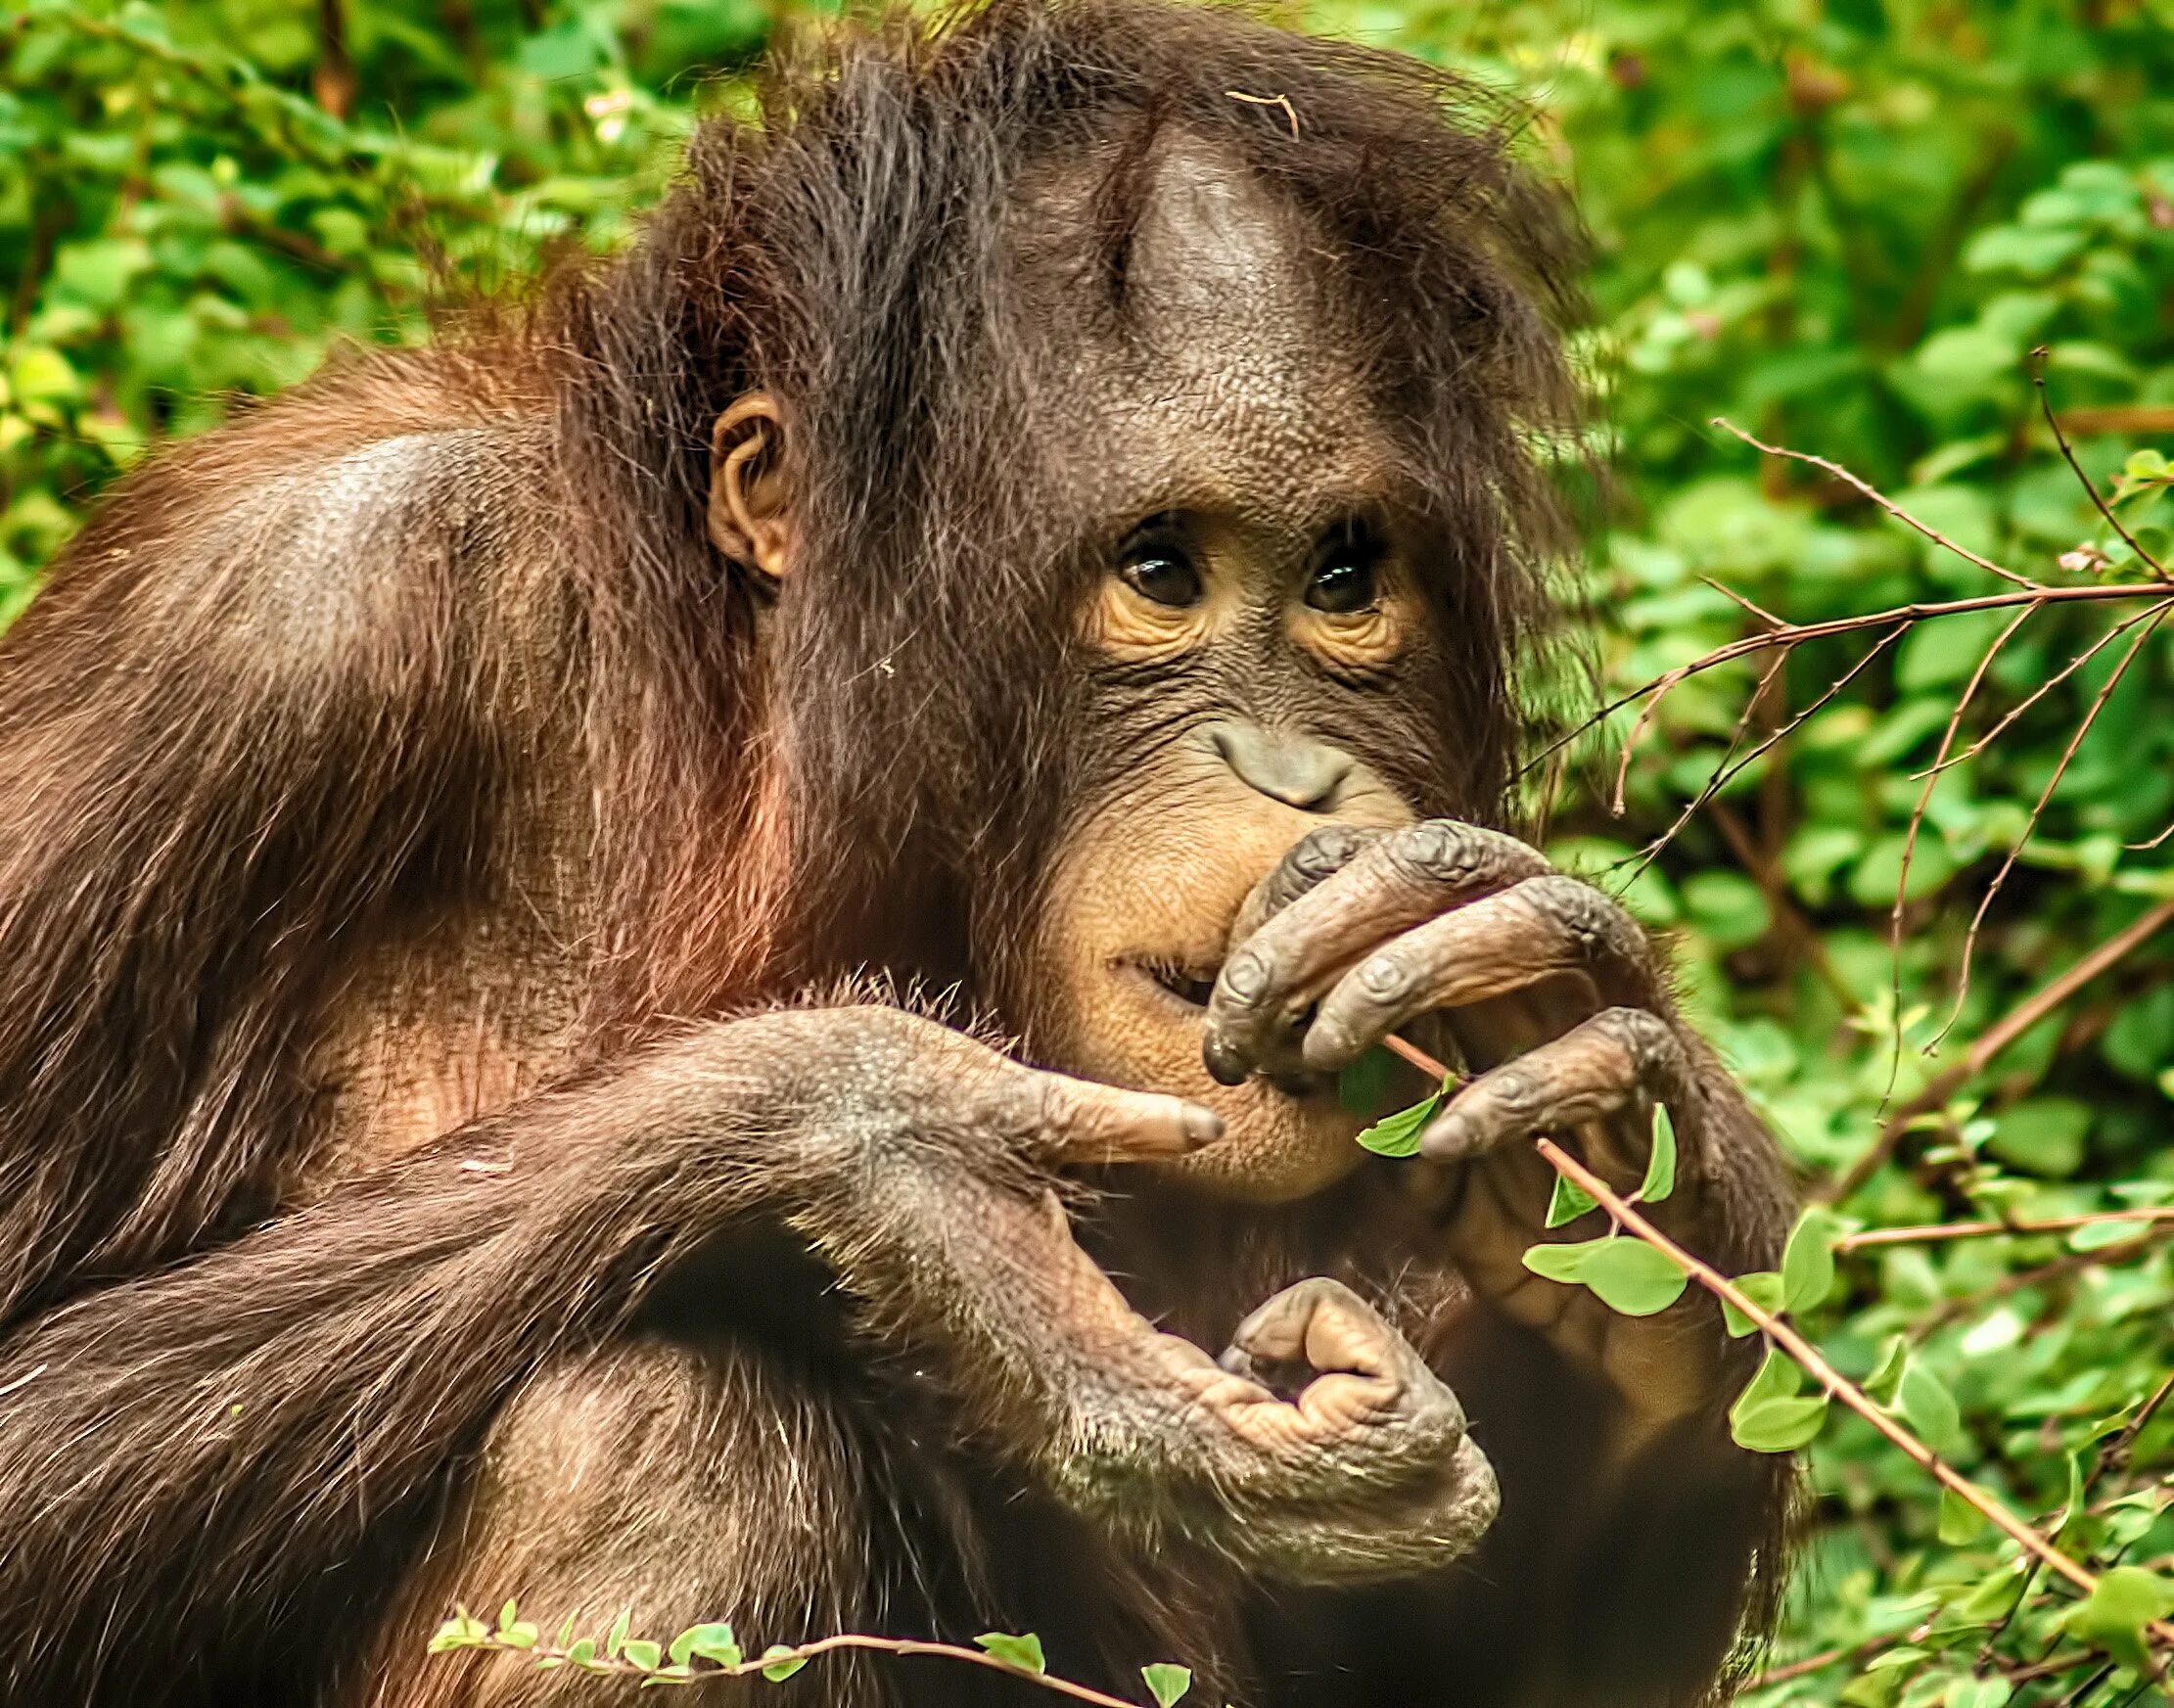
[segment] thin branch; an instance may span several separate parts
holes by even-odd
[[[1669,1238],[1600,1177],[1551,1140],[1537,1138],[1536,1148],[1557,1173],[1585,1191],[1619,1226],[1662,1253],[1686,1274],[1757,1326],[1768,1339],[1794,1360],[1826,1392],[1873,1427],[1886,1440],[2032,1556],[2087,1596],[2098,1589],[2099,1577],[2063,1552],[1992,1495],[1959,1473],[1900,1422],[1833,1368],[1814,1346],[1785,1321],[1750,1298],[1730,1279]],[[2155,1619],[2144,1627],[2155,1641],[2174,1647],[2174,1626]]]
[[[2031,583],[2017,590],[1944,601],[1917,601],[1879,611],[1801,624],[1790,624],[1735,639],[1618,695],[1596,708],[1576,725],[1536,751],[1518,769],[1519,777],[1579,740],[1618,711],[1657,694],[1665,694],[1685,679],[1737,660],[1777,649],[1788,649],[1816,640],[1973,612],[2135,599],[2164,600],[2168,584],[2153,580],[2053,586]]]
[[[2031,350],[2033,382],[2038,393],[2042,413],[2053,434],[2059,452],[2101,515],[2139,559],[2163,580],[2169,579],[2165,567],[2140,544],[2118,518],[2079,463],[2058,419],[2051,407],[2045,374],[2048,349],[2042,346]]]
[[[2099,1457],[2094,1475],[2124,1470],[2138,1436],[2174,1392],[2174,1373],[2169,1373],[2136,1414],[2106,1446]]]
[[[1651,863],[1699,810],[1708,806],[1735,777],[1784,740],[1831,701],[1908,630],[1908,623],[1899,623],[1889,628],[1872,647],[1806,707],[1786,718],[1738,760],[1735,751],[1776,670],[1770,669],[1747,703],[1729,749],[1701,788],[1682,809],[1670,826],[1641,851],[1639,871]],[[1620,813],[1623,806],[1619,796],[1615,810]],[[1786,661],[1786,653],[1775,668]]]
[[[1834,1202],[1852,1194],[1881,1166],[1918,1118],[1940,1108],[1969,1079],[1985,1069],[2003,1050],[2093,980],[2174,922],[2174,900],[2154,906],[2083,956],[1980,1034],[1960,1061],[1933,1078],[1922,1089],[1889,1117],[1873,1145],[1823,1197]]]
[[[1716,417],[1710,423],[1763,453],[1803,463],[1818,468],[1848,485],[1862,495],[1931,541],[1955,555],[2020,587],[2035,588],[2044,585],[1965,547],[1922,521],[1841,465],[1824,457],[1765,443],[1723,417]]]
[[[2030,811],[2023,828],[1981,896],[1964,940],[1958,975],[1956,999],[1948,1020],[1932,1041],[1935,1046],[1960,1017],[1967,995],[1976,945],[1986,916],[2020,854],[2034,833],[2046,808],[2086,736],[2145,644],[2174,606],[2174,599],[2155,606],[2081,717]]]
[[[2022,1236],[2063,1232],[2100,1224],[2174,1222],[2174,1206],[2082,1214],[2046,1219],[1998,1221],[1990,1220],[1868,1229],[1842,1236],[1833,1243],[1837,1253],[1889,1245],[1930,1243],[1952,1239],[2004,1235]]]
[[[2044,680],[2006,714],[1984,734],[1960,755],[1939,760],[1919,776],[1928,776],[1966,762],[1980,754],[2041,701],[2114,641],[2153,616],[2154,606],[2122,618],[2054,674]]]
[[[710,1681],[746,1677],[785,1663],[803,1662],[833,1651],[862,1650],[907,1657],[936,1657],[977,1665],[1101,1708],[1140,1708],[1138,1704],[1049,1674],[1030,1671],[983,1650],[945,1642],[884,1638],[865,1634],[839,1634],[790,1647],[780,1645],[760,1656],[727,1665],[712,1665],[689,1675],[660,1675],[660,1669],[644,1667],[621,1655],[600,1655],[574,1662],[571,1650],[542,1641],[517,1643],[492,1631],[456,1645],[457,1649],[484,1649],[578,1667],[592,1673],[655,1680],[666,1685],[699,1685]]]

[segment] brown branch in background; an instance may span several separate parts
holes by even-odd
[[[1886,1161],[1901,1138],[1920,1117],[1937,1110],[1971,1078],[1985,1069],[1999,1054],[2085,986],[2174,922],[2174,900],[2160,902],[2076,961],[1980,1034],[1966,1052],[1963,1059],[1939,1074],[1888,1118],[1875,1141],[1822,1197],[1833,1202],[1850,1196]]]
[[[2168,579],[2167,571],[2159,561],[2144,549],[2118,518],[2081,466],[2051,406],[2045,376],[2045,366],[2049,351],[2041,345],[2031,351],[2033,379],[2043,416],[2052,432],[2060,454],[2102,517],[2139,559],[2162,580]]]
[[[2143,436],[2174,433],[2174,405],[2132,405],[2079,407],[2059,411],[2056,419],[2057,428],[2078,436],[2108,434]]]
[[[1777,927],[1847,1010],[1854,1011],[1862,1006],[1834,966],[1824,941],[1812,923],[1795,905],[1782,875],[1752,839],[1743,824],[1727,803],[1716,801],[1709,805],[1708,816],[1722,834],[1735,857],[1766,898]]]
[[[2098,1212],[2046,1219],[1991,1220],[1868,1229],[1842,1236],[1833,1243],[1837,1253],[1901,1244],[1929,1243],[1953,1239],[2001,1235],[2023,1236],[2071,1231],[2092,1225],[2174,1222],[2174,1207],[2161,1206],[2120,1211]]]
[[[359,85],[349,52],[344,0],[317,0],[319,54],[311,75],[312,94],[320,107],[335,119],[345,122],[351,113]]]
[[[2010,1273],[1995,1284],[1966,1296],[1949,1299],[1930,1314],[1911,1325],[1905,1333],[1913,1344],[1923,1342],[1944,1327],[1990,1305],[2095,1267],[2118,1267],[2145,1255],[2174,1232],[2174,1226],[2152,1223],[2142,1235],[2095,1250],[2072,1252],[2033,1269]]]
[[[1827,458],[1766,443],[1723,417],[1716,416],[1709,423],[1767,455],[1800,462],[1824,471],[1942,548],[1966,561],[2023,588],[2037,588],[2043,584],[1968,549],[1933,528],[1841,465]]]

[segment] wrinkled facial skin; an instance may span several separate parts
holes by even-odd
[[[1340,1107],[1333,1082],[1220,1086],[1202,1067],[1202,1006],[1247,896],[1294,842],[1328,822],[1394,827],[1441,805],[1417,801],[1412,759],[1437,745],[1413,687],[1442,663],[1415,572],[1424,547],[1400,513],[1395,454],[1322,327],[1327,317],[1296,260],[1305,240],[1296,220],[1251,182],[1180,143],[1160,161],[1149,212],[1128,254],[1124,327],[1052,311],[1055,368],[1078,382],[1054,406],[1051,439],[1088,452],[1057,459],[1080,514],[1108,519],[1095,575],[1077,619],[1090,688],[1074,798],[1079,803],[1047,877],[1039,934],[1008,1011],[1027,1017],[1028,1045],[1052,1063],[1110,1084],[1174,1092],[1215,1109],[1226,1123],[1223,1141],[1169,1168],[1216,1192],[1270,1202],[1312,1193],[1357,1165],[1361,1118]]]

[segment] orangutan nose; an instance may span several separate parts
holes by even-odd
[[[1343,786],[1358,766],[1350,755],[1292,731],[1272,731],[1250,721],[1224,720],[1208,725],[1204,732],[1210,745],[1239,778],[1257,792],[1306,811],[1325,811],[1333,806]]]

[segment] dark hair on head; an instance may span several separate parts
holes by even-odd
[[[975,9],[839,25],[777,55],[756,123],[712,117],[694,134],[682,178],[630,252],[562,290],[550,333],[568,356],[560,433],[571,508],[589,530],[600,724],[628,811],[656,827],[638,870],[624,874],[623,943],[664,949],[628,957],[633,1006],[688,1008],[758,981],[806,978],[825,969],[768,963],[775,941],[867,944],[869,898],[897,917],[944,900],[886,892],[890,873],[994,863],[1048,830],[1018,803],[1045,799],[1052,666],[1066,641],[1051,558],[1062,547],[1026,445],[1033,362],[1016,318],[1004,240],[1007,211],[1037,166],[1079,159],[1102,163],[1092,222],[1108,300],[1122,312],[1126,254],[1159,139],[1180,131],[1225,156],[1313,222],[1342,340],[1401,446],[1448,554],[1438,591],[1454,649],[1437,715],[1467,762],[1461,806],[1484,812],[1503,786],[1516,739],[1514,661],[1542,603],[1538,570],[1567,539],[1541,440],[1577,421],[1577,395],[1560,351],[1582,242],[1562,195],[1517,162],[1518,109],[1451,75],[1396,54],[1292,35],[1232,9],[1133,0],[997,0]],[[794,584],[774,616],[764,680],[753,673],[754,591],[720,568],[704,535],[711,423],[734,396],[756,387],[775,392],[788,411],[798,531]],[[764,721],[779,733],[782,798],[761,801],[744,756]],[[738,839],[759,856],[733,885],[700,863]],[[631,695],[610,701],[615,681],[679,701],[669,718]],[[792,829],[848,826],[855,835],[818,844]]]

